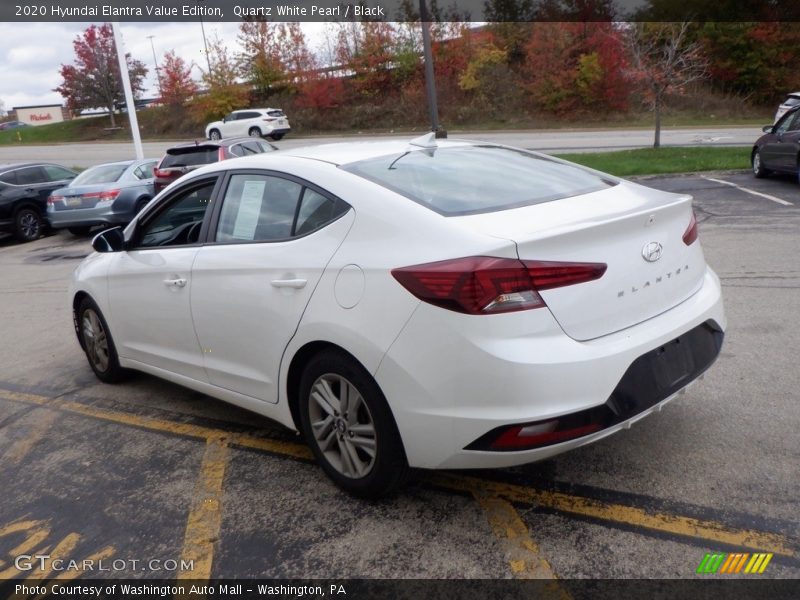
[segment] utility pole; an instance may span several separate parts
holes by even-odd
[[[156,75],[159,93],[159,97],[163,94],[161,81],[160,74],[160,69],[158,63],[153,41],[154,35],[150,35],[146,37],[151,41],[151,47],[153,54]]]
[[[422,28],[423,46],[423,51],[425,67],[425,74],[427,98],[430,117],[431,131],[435,132],[437,137],[445,138],[447,135],[446,130],[442,129],[439,122],[438,113],[437,98],[430,32],[430,24],[426,4],[426,0],[419,0],[420,12],[420,19]]]
[[[121,35],[120,35],[118,22],[112,22],[112,27],[120,71],[120,78],[122,82],[124,90],[126,102],[126,108],[128,116],[137,159],[142,160],[144,156],[141,138],[129,74]]]

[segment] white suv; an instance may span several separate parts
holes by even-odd
[[[279,140],[291,130],[287,117],[281,109],[269,108],[262,109],[251,109],[232,111],[221,120],[210,123],[205,130],[206,139],[219,140],[223,138],[242,136],[248,135],[252,137],[269,137],[275,140]]]

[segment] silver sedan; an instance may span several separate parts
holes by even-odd
[[[47,216],[51,226],[55,228],[67,228],[76,235],[86,235],[93,226],[109,226],[122,225],[130,222],[154,195],[154,179],[153,170],[157,163],[155,159],[116,162],[98,165],[88,169],[75,178],[68,186],[55,190],[48,199]]]

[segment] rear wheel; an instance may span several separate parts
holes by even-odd
[[[769,175],[770,171],[764,167],[761,158],[759,149],[755,149],[752,154],[751,161],[752,169],[753,173],[756,178],[763,178]]]
[[[390,410],[377,384],[365,369],[347,354],[333,351],[325,351],[312,358],[301,376],[299,402],[301,425],[305,437],[322,468],[339,487],[358,497],[374,498],[384,496],[396,490],[403,482],[408,472],[408,466],[399,433]]]
[[[43,225],[41,217],[36,209],[28,207],[24,207],[15,214],[15,227],[14,232],[15,236],[19,241],[26,242],[38,239],[42,233]]]
[[[271,138],[276,141],[279,141],[283,138],[285,134],[281,133],[282,134],[275,134],[271,135]]]
[[[216,129],[212,129],[209,133],[209,139],[212,140],[217,141],[221,139],[222,139],[222,137],[220,131]]]
[[[248,132],[249,137],[262,137],[262,133],[261,130],[257,127],[251,127]]]
[[[134,210],[135,214],[134,216],[141,212],[144,208],[149,202],[151,198],[147,197],[145,197],[138,200],[135,205],[135,209]]]
[[[91,227],[89,226],[79,226],[77,227],[68,227],[68,231],[72,234],[76,236],[85,236],[89,234]]]
[[[98,307],[89,297],[83,299],[78,310],[78,319],[81,342],[91,368],[100,380],[107,383],[115,383],[125,378],[128,372],[120,367],[117,352],[107,324]]]

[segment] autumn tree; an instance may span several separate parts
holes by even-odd
[[[530,37],[525,46],[526,61],[521,70],[525,78],[525,86],[538,106],[550,112],[559,113],[603,112],[626,110],[628,106],[629,86],[626,69],[625,47],[622,33],[615,24],[607,22],[545,22],[532,24]]]
[[[67,99],[67,104],[70,109],[76,110],[101,106],[108,108],[112,126],[116,126],[114,112],[115,107],[124,97],[124,90],[119,74],[118,62],[111,24],[107,23],[101,26],[92,25],[73,41],[76,59],[72,65],[62,65],[60,71],[64,81],[55,90]],[[131,58],[130,54],[126,54],[129,75],[134,96],[139,97],[143,89],[143,80],[147,73],[147,69],[142,62]]]
[[[164,104],[177,109],[198,93],[198,87],[191,75],[191,67],[172,50],[164,54],[161,70],[162,77],[161,82],[161,99]]]
[[[193,107],[200,120],[207,121],[221,118],[232,110],[239,109],[246,106],[249,102],[249,93],[245,86],[239,82],[239,68],[236,60],[222,40],[215,36],[209,43],[208,55],[210,70],[203,73],[202,79],[208,91],[204,94],[198,95],[193,103]]]
[[[72,41],[76,59],[72,65],[61,65],[60,72],[63,82],[54,90],[66,98],[68,109],[75,110],[99,107],[106,107],[109,113],[112,127],[116,127],[115,114],[115,106],[124,100],[124,90],[120,74],[112,27],[109,22],[100,26],[91,25]],[[130,54],[126,54],[128,72],[134,97],[139,97],[143,90],[143,82],[148,71],[142,62],[131,58]]]
[[[703,56],[701,43],[689,41],[689,23],[633,23],[628,32],[627,40],[630,62],[630,74],[642,91],[646,103],[654,113],[655,119],[654,148],[660,147],[661,113],[667,95],[671,93],[684,93],[688,85],[707,76],[707,59]]]

